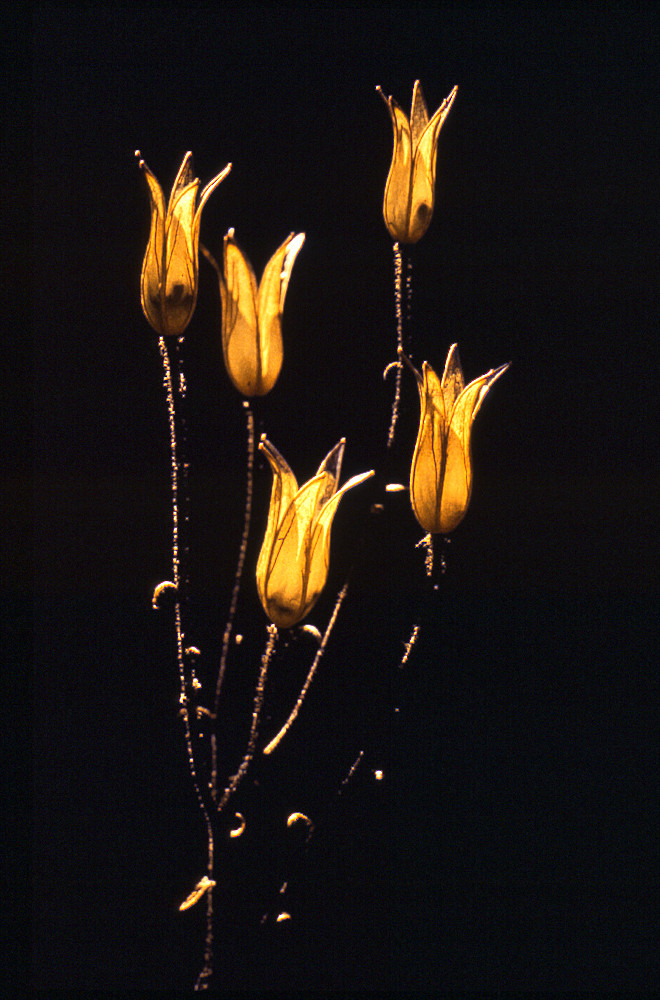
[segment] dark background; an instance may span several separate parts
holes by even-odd
[[[654,627],[658,581],[652,522],[659,490],[653,394],[657,368],[657,18],[630,7],[472,8],[191,6],[41,6],[33,19],[34,237],[34,455],[28,461],[17,446],[8,479],[21,555],[10,564],[5,604],[19,625],[33,608],[33,987],[45,989],[188,990],[201,965],[203,904],[181,915],[176,908],[204,871],[204,831],[191,789],[176,706],[178,686],[170,617],[150,610],[151,588],[171,572],[167,422],[157,342],[139,307],[139,274],[148,232],[148,198],[133,155],[137,146],[168,192],[187,148],[203,185],[231,159],[234,169],[203,210],[202,239],[217,255],[230,225],[258,271],[290,230],[308,234],[289,287],[284,325],[285,361],[280,381],[255,416],[303,480],[342,434],[348,438],[343,477],[382,464],[391,388],[380,379],[395,347],[391,241],[381,220],[382,192],[391,157],[391,125],[375,84],[409,108],[412,82],[421,78],[431,113],[456,82],[460,92],[440,136],[435,215],[413,255],[412,356],[441,370],[449,344],[458,340],[467,380],[509,359],[513,367],[493,388],[474,427],[474,495],[468,515],[444,550],[447,568],[435,597],[424,596],[417,528],[404,493],[391,497],[381,521],[363,535],[364,509],[380,496],[372,484],[344,499],[335,523],[330,581],[310,620],[322,628],[360,537],[367,542],[347,605],[295,730],[236,799],[249,821],[244,837],[219,845],[218,985],[226,989],[483,991],[657,989],[650,901],[658,888],[657,843],[653,835],[658,763],[650,708],[657,691]],[[191,523],[189,631],[209,672],[218,658],[239,534],[243,493],[244,416],[220,361],[217,283],[202,262],[198,308],[187,332]],[[254,527],[237,627],[247,638],[233,662],[225,724],[228,767],[235,768],[265,623],[252,576],[270,488],[270,474],[257,463]],[[310,640],[297,635],[275,664],[263,730],[269,736],[283,719],[310,655]],[[405,482],[417,421],[416,390],[405,377],[403,415],[389,476]],[[307,852],[284,821],[296,808],[318,821]],[[395,666],[421,606],[425,620],[417,648],[403,672]],[[35,495],[34,560],[29,573],[25,552],[32,487]],[[335,794],[360,749],[366,754],[345,794]],[[282,905],[293,920],[273,923]]]

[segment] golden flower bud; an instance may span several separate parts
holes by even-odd
[[[388,106],[393,126],[394,150],[385,189],[383,211],[385,223],[394,240],[407,244],[416,243],[425,233],[430,223],[434,207],[436,162],[438,135],[457,93],[457,85],[436,111],[430,120],[419,81],[415,81],[413,92],[410,120],[392,97],[385,97],[380,87],[376,88]]]
[[[286,628],[293,626],[308,614],[320,595],[326,582],[329,560],[331,525],[340,500],[347,491],[374,475],[372,471],[353,477],[341,489],[337,490],[345,444],[344,438],[331,451],[321,464],[315,476],[299,489],[295,476],[283,457],[263,435],[259,446],[269,461],[273,474],[273,483],[266,531],[258,561],[256,576],[259,596],[266,613],[276,626]]]
[[[248,397],[265,395],[272,389],[280,373],[283,356],[281,321],[287,289],[294,261],[305,239],[305,234],[290,234],[268,262],[258,288],[253,268],[234,240],[234,230],[230,229],[224,239],[223,273],[220,282],[222,305],[222,342],[225,365],[232,382],[241,393]]]
[[[427,362],[423,363],[421,376],[401,351],[401,355],[416,376],[420,399],[420,423],[411,467],[410,480],[411,503],[418,522],[425,531],[431,533],[450,533],[460,522],[466,513],[470,498],[472,485],[472,471],[470,449],[470,437],[473,421],[491,386],[508,368],[508,363],[488,372],[465,386],[456,343],[449,350],[442,381]]]
[[[180,336],[186,328],[194,312],[198,288],[198,254],[200,221],[202,209],[209,196],[231,170],[231,163],[203,189],[197,204],[198,179],[193,177],[192,152],[186,153],[174,183],[167,208],[160,184],[141,156],[140,151],[135,152],[146,178],[151,202],[151,226],[149,239],[143,262],[141,280],[141,300],[144,314],[155,331],[161,336]]]

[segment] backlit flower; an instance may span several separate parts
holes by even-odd
[[[186,328],[194,312],[198,288],[198,254],[200,219],[203,206],[212,192],[232,169],[230,163],[203,189],[197,204],[198,179],[193,177],[192,152],[186,153],[174,183],[167,208],[160,184],[141,156],[140,151],[135,152],[146,178],[151,202],[151,226],[149,239],[143,262],[141,281],[141,301],[146,318],[157,333],[164,336],[180,336]]]
[[[307,615],[317,600],[326,582],[329,560],[331,525],[341,497],[350,489],[372,476],[372,471],[353,477],[341,489],[337,490],[345,443],[344,438],[332,449],[321,464],[315,476],[299,489],[295,476],[283,457],[263,435],[259,446],[266,456],[272,468],[273,482],[267,527],[257,566],[257,588],[262,605],[272,622],[279,627],[291,627]]]
[[[428,533],[448,533],[458,525],[465,515],[471,495],[472,479],[470,436],[473,421],[487,393],[497,378],[508,369],[508,363],[488,372],[465,386],[456,343],[449,350],[442,381],[427,362],[423,363],[421,376],[401,351],[401,355],[416,376],[420,398],[420,423],[411,467],[410,488],[413,511],[422,528]]]
[[[305,239],[305,234],[290,234],[268,262],[258,288],[253,268],[234,240],[234,230],[230,229],[224,239],[223,273],[220,282],[222,302],[222,342],[224,359],[227,371],[236,388],[247,397],[266,395],[272,388],[280,372],[283,356],[281,320],[288,285],[294,261]]]
[[[393,155],[384,195],[383,211],[385,223],[393,239],[406,244],[415,243],[425,234],[431,220],[434,205],[435,173],[438,135],[451,107],[457,92],[456,85],[436,111],[430,120],[419,81],[415,81],[413,92],[410,120],[392,97],[385,97],[380,87],[376,88],[387,104],[392,121],[394,144]]]

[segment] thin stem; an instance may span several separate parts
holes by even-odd
[[[216,884],[213,880],[214,866],[214,843],[211,825],[207,817],[208,845],[208,854],[207,867],[208,877],[212,884],[207,890],[206,927],[204,954],[204,965],[198,976],[194,987],[194,991],[205,991],[208,987],[208,983],[213,974],[213,945],[214,941],[213,926],[213,889]]]
[[[246,416],[247,446],[246,498],[243,531],[239,551],[227,622],[223,637],[222,651],[214,701],[214,717],[218,712],[220,695],[226,668],[228,650],[239,594],[246,553],[250,527],[252,506],[254,457],[255,452],[254,419],[249,400],[243,400]],[[215,763],[213,769],[215,777]]]
[[[405,665],[409,658],[420,631],[420,625],[418,621],[413,627],[409,640],[404,643],[404,654],[398,665],[400,669]]]
[[[180,587],[183,595],[187,594],[189,585],[188,572],[189,560],[185,558],[189,553],[189,526],[190,500],[188,480],[187,436],[187,387],[184,370],[183,347],[185,338],[181,337],[175,341],[176,372],[173,373],[172,381],[174,393],[177,434],[177,465],[179,480],[178,490],[179,512],[179,530],[180,572],[181,576]]]
[[[249,401],[244,399],[243,404],[246,414],[247,450],[246,489],[246,498],[243,529],[226,627],[224,632],[220,663],[214,699],[213,718],[217,720],[219,708],[220,696],[227,663],[228,650],[233,628],[233,624],[238,600],[250,529],[253,491],[253,473],[255,448],[254,425],[254,417]],[[213,799],[217,798],[217,737],[214,731],[211,736],[211,787]]]
[[[185,673],[184,652],[184,635],[182,626],[180,585],[181,577],[179,545],[179,461],[177,448],[176,427],[176,416],[170,359],[166,343],[164,337],[159,337],[159,348],[162,360],[167,403],[170,443],[172,502],[172,575],[176,592],[175,603],[175,626],[177,655],[180,683],[180,712],[184,725],[184,737],[193,785],[206,826],[208,850],[207,865],[208,877],[212,879],[214,864],[214,841],[211,820],[199,787],[193,751]],[[207,904],[207,914],[210,908],[210,924],[207,924],[207,940],[205,952],[205,965],[198,982],[204,977],[208,978],[211,974],[212,960],[212,907],[211,890],[209,890],[209,900]]]
[[[268,640],[261,661],[261,668],[255,693],[251,727],[247,748],[242,762],[237,772],[231,777],[227,786],[217,807],[218,814],[220,813],[240,783],[248,769],[249,765],[253,758],[257,740],[267,674],[278,634],[277,627],[271,623],[268,627]]]
[[[364,756],[364,751],[360,750],[356,758],[343,781],[342,781],[337,793],[340,797],[344,788],[348,785]]]
[[[415,549],[424,549],[424,563],[426,579],[424,604],[428,600],[431,593],[437,591],[437,585],[433,585],[434,553],[433,535],[429,532],[416,544]],[[398,665],[400,669],[407,663],[420,632],[423,614],[423,607],[418,614],[417,621],[413,627],[409,640],[404,643],[404,653]],[[444,557],[441,564],[444,572]],[[401,356],[408,361],[405,355]]]
[[[348,580],[339,593],[333,612],[308,674],[292,712],[284,725],[277,734],[264,749],[263,753],[268,755],[276,748],[297,717],[306,695],[307,691],[316,672],[337,617],[339,610],[348,590]]]
[[[176,417],[170,360],[164,337],[159,337],[159,347],[163,364],[168,414],[170,441],[172,501],[172,576],[176,593],[175,602],[175,624],[177,655],[181,690],[180,696],[181,712],[184,719],[186,734],[186,740],[192,776],[197,788],[194,760],[191,745],[184,658],[184,638],[181,614],[179,535],[179,474],[176,432]],[[204,808],[198,789],[199,804]]]
[[[406,321],[410,327],[412,311],[412,259],[408,254],[406,261],[405,301],[406,311]]]
[[[394,275],[395,309],[397,332],[397,351],[403,348],[403,324],[402,301],[402,257],[399,243],[395,241],[393,245],[394,261]],[[391,419],[387,441],[387,448],[390,449],[394,441],[396,424],[398,419],[401,381],[401,364],[397,363],[396,371],[395,392],[392,407]]]
[[[434,559],[433,535],[431,533],[427,533],[415,546],[416,549],[423,548],[425,551],[424,563],[426,576],[430,579],[433,573]]]

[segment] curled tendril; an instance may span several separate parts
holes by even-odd
[[[398,361],[394,361],[387,365],[383,372],[383,380],[386,380],[391,370],[396,370],[401,369],[402,365],[400,361],[396,360]]]
[[[306,841],[309,841],[315,829],[314,824],[306,815],[300,812],[295,812],[290,814],[287,820],[287,827],[290,828],[294,825],[300,822],[304,823],[307,827],[307,832]]]
[[[301,626],[300,631],[308,634],[312,636],[316,641],[319,646],[322,641],[322,636],[319,630],[315,626],[308,624]]]
[[[167,580],[158,584],[155,588],[152,597],[152,607],[155,611],[160,609],[160,600],[161,596],[165,591],[170,590],[176,591],[178,588],[174,582]]]
[[[246,826],[246,822],[244,816],[240,812],[236,812],[235,816],[239,823],[237,827],[230,829],[229,834],[229,838],[237,838],[241,836],[244,831]]]

